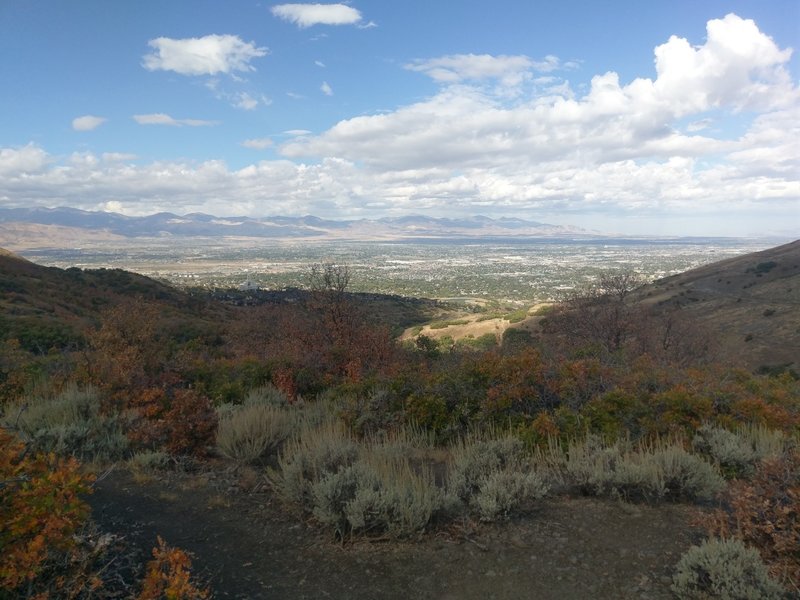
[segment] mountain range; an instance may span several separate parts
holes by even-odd
[[[85,211],[72,208],[0,208],[0,245],[11,248],[30,247],[39,237],[45,245],[54,238],[97,239],[171,237],[221,237],[287,239],[338,239],[371,240],[414,238],[516,237],[548,237],[588,235],[592,233],[579,228],[549,224],[515,218],[494,219],[483,216],[463,218],[438,218],[423,216],[387,217],[378,219],[340,220],[329,220],[309,215],[301,217],[273,216],[260,218],[248,217],[221,217],[200,213],[181,215],[165,212],[136,217],[101,211]]]

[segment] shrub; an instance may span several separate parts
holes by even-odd
[[[218,420],[217,414],[209,399],[195,390],[175,388],[168,385],[164,387],[150,387],[130,396],[127,403],[135,420],[127,435],[137,446],[152,449],[162,448],[174,455],[186,455],[203,456],[214,444]]]
[[[436,487],[429,469],[415,470],[406,458],[390,458],[368,455],[335,473],[329,473],[313,485],[314,507],[313,514],[323,524],[333,527],[335,535],[342,538],[348,533],[386,533],[394,537],[406,537],[422,532],[442,505],[443,493]]]
[[[287,442],[280,455],[277,469],[268,470],[268,478],[276,492],[289,504],[314,517],[341,539],[352,534],[387,534],[393,537],[407,537],[423,531],[443,503],[443,493],[436,487],[431,470],[421,465],[414,455],[431,444],[429,437],[413,429],[404,429],[358,445],[341,422],[329,420],[321,424],[304,427],[296,437]]]
[[[158,537],[158,546],[153,549],[153,559],[148,563],[146,573],[141,592],[136,600],[204,600],[210,597],[209,591],[198,587],[192,580],[191,567],[191,561],[188,555],[181,549],[168,546],[162,538]]]
[[[286,394],[273,385],[264,385],[249,391],[245,397],[244,401],[244,405],[248,406],[255,405],[270,405],[276,407],[286,407],[289,403],[289,399]]]
[[[724,488],[724,480],[711,465],[700,458],[685,451],[680,445],[660,442],[652,445],[643,445],[633,448],[621,440],[606,446],[596,436],[589,436],[584,442],[573,444],[569,449],[565,463],[566,475],[585,493],[602,496],[607,495],[629,500],[659,501],[665,499],[710,499]]]
[[[276,407],[276,405],[260,401],[247,404],[234,410],[229,414],[220,418],[217,433],[217,447],[223,455],[239,463],[251,463],[261,459],[274,450],[291,435],[297,422],[295,411]]]
[[[148,472],[164,470],[169,465],[170,458],[168,454],[162,451],[154,450],[145,450],[133,454],[128,461],[129,466],[135,470]]]
[[[5,420],[19,430],[31,442],[33,451],[52,452],[65,456],[73,456],[83,461],[100,460],[116,460],[122,457],[127,450],[128,442],[123,432],[121,417],[101,414],[101,400],[97,390],[91,387],[82,388],[70,385],[55,396],[30,397],[21,405],[9,407],[5,413]]]
[[[213,446],[216,434],[218,422],[216,413],[209,399],[189,389],[176,389],[174,393],[169,407],[164,416],[168,434],[166,447],[169,452],[177,455],[184,454],[200,456],[205,455],[209,447]]]
[[[757,462],[765,457],[779,455],[783,449],[786,439],[785,435],[779,431],[772,431],[762,427],[755,427],[743,428],[736,432],[731,431],[710,425],[704,425],[697,432],[692,442],[694,450],[708,456],[720,465],[722,472],[729,477],[749,476],[753,474]]]
[[[482,441],[474,439],[461,440],[453,449],[453,459],[449,480],[449,492],[478,514],[480,519],[488,521],[506,517],[526,502],[543,497],[550,488],[543,477],[532,469],[532,462],[526,453],[522,442],[514,436]]]
[[[513,324],[518,323],[522,321],[527,318],[528,314],[528,309],[518,309],[507,314],[503,316],[503,319],[508,321]]]
[[[758,466],[750,481],[733,481],[723,498],[725,508],[717,509],[711,516],[703,521],[711,535],[720,536],[734,535],[759,551],[773,574],[788,583],[796,591],[800,591],[800,494],[800,450],[786,451],[782,456],[766,460]]]
[[[764,564],[756,551],[745,547],[741,541],[734,539],[727,540],[711,539],[689,549],[682,557],[677,566],[677,571],[673,578],[672,589],[679,599],[686,600],[718,598],[728,600],[780,600],[783,596],[782,588],[775,580],[771,579]]]
[[[300,508],[303,512],[311,512],[314,506],[313,487],[316,482],[330,473],[336,473],[354,463],[358,456],[358,446],[340,422],[330,421],[320,425],[304,428],[295,439],[290,439],[284,447],[278,459],[278,468],[268,470],[268,479],[279,496],[290,505]]]
[[[80,473],[76,459],[57,459],[54,455],[28,452],[24,445],[0,428],[0,559],[0,595],[7,592],[11,598],[42,593],[46,597],[48,588],[55,587],[54,592],[71,598],[70,590],[64,589],[69,582],[63,578],[58,581],[47,581],[43,575],[57,565],[70,564],[77,550],[74,536],[88,518],[90,507],[79,497],[89,492],[90,479]]]
[[[429,324],[429,328],[433,330],[440,329],[444,329],[448,327],[453,326],[464,325],[469,324],[470,320],[460,319],[456,319],[454,320],[450,320],[437,322],[433,322]]]
[[[388,389],[376,388],[363,393],[349,394],[340,399],[339,408],[343,419],[357,436],[373,435],[378,432],[390,430],[396,424],[400,416],[394,407],[397,402],[394,396]]]

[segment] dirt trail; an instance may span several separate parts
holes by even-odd
[[[127,473],[116,473],[99,483],[90,499],[96,520],[108,531],[123,534],[147,555],[159,536],[193,554],[195,570],[209,582],[216,598],[257,599],[459,599],[668,599],[670,574],[681,553],[697,538],[687,523],[690,510],[687,506],[635,506],[583,498],[556,498],[546,501],[535,513],[506,524],[466,529],[456,526],[417,542],[357,542],[341,546],[317,529],[284,512],[267,490],[245,493],[229,485],[222,473],[170,476],[169,480],[134,481]]]

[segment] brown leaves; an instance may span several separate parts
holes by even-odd
[[[191,567],[191,561],[188,555],[181,549],[168,546],[159,535],[158,540],[158,546],[153,549],[153,559],[147,564],[147,571],[142,590],[137,600],[204,600],[210,597],[208,590],[199,588],[192,582]]]
[[[73,535],[88,517],[89,508],[79,495],[89,492],[90,479],[79,472],[78,462],[73,459],[63,460],[51,455],[32,455],[25,452],[24,445],[0,428],[0,482],[7,483],[0,488],[0,566],[0,589],[13,590],[36,579],[56,551],[70,554],[74,549]]]
[[[773,575],[783,579],[800,591],[800,450],[794,449],[780,458],[763,462],[753,478],[749,481],[739,480],[732,482],[725,498],[726,509],[717,509],[705,523],[710,535],[721,537],[735,536],[743,540],[746,544],[757,548]]]

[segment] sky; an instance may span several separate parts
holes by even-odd
[[[339,4],[287,4],[241,0],[79,0],[0,0],[0,207],[66,206],[132,215],[201,212],[221,216],[314,215],[338,220],[406,215],[515,217],[627,235],[800,236],[800,0],[680,0],[644,2],[640,0],[355,1]]]

